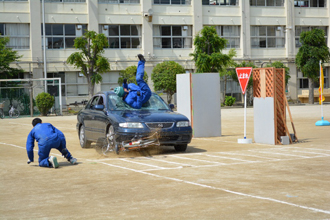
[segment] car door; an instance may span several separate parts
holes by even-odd
[[[90,140],[96,140],[95,133],[95,121],[94,123],[95,113],[94,106],[98,103],[99,99],[99,96],[97,95],[93,97],[91,102],[87,105],[84,111],[84,116],[85,134],[87,139]]]
[[[107,109],[105,103],[105,95],[101,94],[99,98],[98,105],[103,105],[105,109],[101,110],[93,110],[95,111],[93,115],[94,115],[94,119],[95,133],[94,132],[95,138],[96,140],[103,139],[105,136],[106,132],[107,120],[108,122]]]

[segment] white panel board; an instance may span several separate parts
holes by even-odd
[[[191,122],[191,104],[190,85],[190,74],[178,74],[176,75],[176,79],[177,85],[176,83],[177,99],[177,112],[178,112],[186,116]]]
[[[199,74],[192,74],[192,86],[193,94],[192,98],[193,104],[193,121],[194,137],[212,137],[221,136],[221,111],[220,88],[220,78],[218,73],[203,73]]]
[[[254,139],[255,143],[257,143],[270,144],[275,145],[275,131],[274,110],[274,98],[272,97],[268,97],[264,98],[254,98],[254,103],[253,101],[254,109]]]

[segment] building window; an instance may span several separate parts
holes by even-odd
[[[218,35],[222,38],[225,38],[227,41],[227,48],[240,48],[240,26],[216,26],[216,30]]]
[[[118,80],[117,80],[119,76],[119,72],[107,72],[102,74],[101,91],[108,91],[118,86]]]
[[[284,0],[250,0],[250,6],[284,6]]]
[[[190,26],[170,25],[154,25],[153,28],[153,40],[154,48],[192,48],[192,27]]]
[[[310,88],[309,87],[309,82],[308,78],[303,76],[302,72],[298,70],[297,72],[297,76],[299,84],[299,88],[302,89]],[[323,69],[324,79],[324,89],[326,89],[330,88],[329,81],[329,68],[325,68]],[[315,89],[319,88],[319,75],[317,81],[314,81],[314,87]]]
[[[65,24],[45,24],[46,42],[47,49],[65,49],[74,48],[74,41],[76,37],[79,37],[83,35],[87,29],[87,25]],[[43,27],[41,24],[41,32],[43,35]]]
[[[311,31],[311,30],[316,28],[324,30],[325,34],[326,41],[327,43],[327,27],[325,26],[296,26],[295,29],[295,43],[296,47],[301,47],[302,45],[300,41],[300,34],[303,32],[307,31]]]
[[[64,82],[65,88],[65,95],[68,96],[88,96],[88,87],[87,78],[78,72],[65,72],[65,84]]]
[[[140,2],[140,0],[98,0],[98,3],[102,3],[113,4],[119,4],[126,3],[135,4],[139,4]]]
[[[85,0],[45,0],[45,2],[56,2],[71,3],[83,3],[87,1]]]
[[[251,42],[252,48],[281,48],[285,47],[285,39],[284,26],[251,26]]]
[[[239,83],[230,78],[227,78],[226,85],[226,93],[224,90],[225,86],[225,83],[222,77],[220,81],[220,87],[222,95],[225,92],[225,96],[231,96],[236,98],[236,102],[241,102],[242,100],[242,95],[240,85]],[[222,101],[224,101],[223,99]]]
[[[191,0],[154,0],[154,4],[168,4],[179,5],[177,4],[181,5],[179,4],[184,5],[191,5]]]
[[[126,49],[133,48],[141,48],[141,32],[142,26],[140,25],[100,25],[100,33],[102,33],[106,35],[108,39],[109,47],[114,49],[119,48],[123,49],[128,48]]]
[[[326,0],[297,0],[294,1],[294,6],[297,7],[326,7]]]
[[[239,5],[239,0],[202,0],[202,5],[234,5],[232,6],[236,5]]]
[[[6,24],[0,23],[0,37],[9,37],[9,41],[6,46],[15,49],[29,49],[30,47],[30,25],[28,24]]]
[[[52,73],[54,72],[48,72],[47,74],[47,78],[61,78],[61,90],[62,96],[65,96],[65,85],[66,87],[65,80],[65,73],[63,72],[58,72]],[[59,94],[58,86],[59,88],[58,81],[49,80],[48,82],[47,80],[47,87],[48,93],[54,96],[58,96],[59,96],[58,92]],[[56,91],[56,94],[54,95],[54,91]]]

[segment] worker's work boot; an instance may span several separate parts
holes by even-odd
[[[143,55],[141,54],[139,54],[137,55],[140,61],[144,61],[145,62],[146,61]]]
[[[58,169],[59,165],[57,161],[57,158],[53,156],[50,156],[48,160],[52,167],[56,169],[57,167]]]
[[[77,159],[72,157],[69,161],[72,165],[73,165],[77,163]]]

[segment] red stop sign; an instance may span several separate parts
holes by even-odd
[[[241,89],[243,94],[246,94],[245,93],[248,83],[252,70],[252,67],[238,67],[240,68],[236,68],[236,72],[240,85]]]

